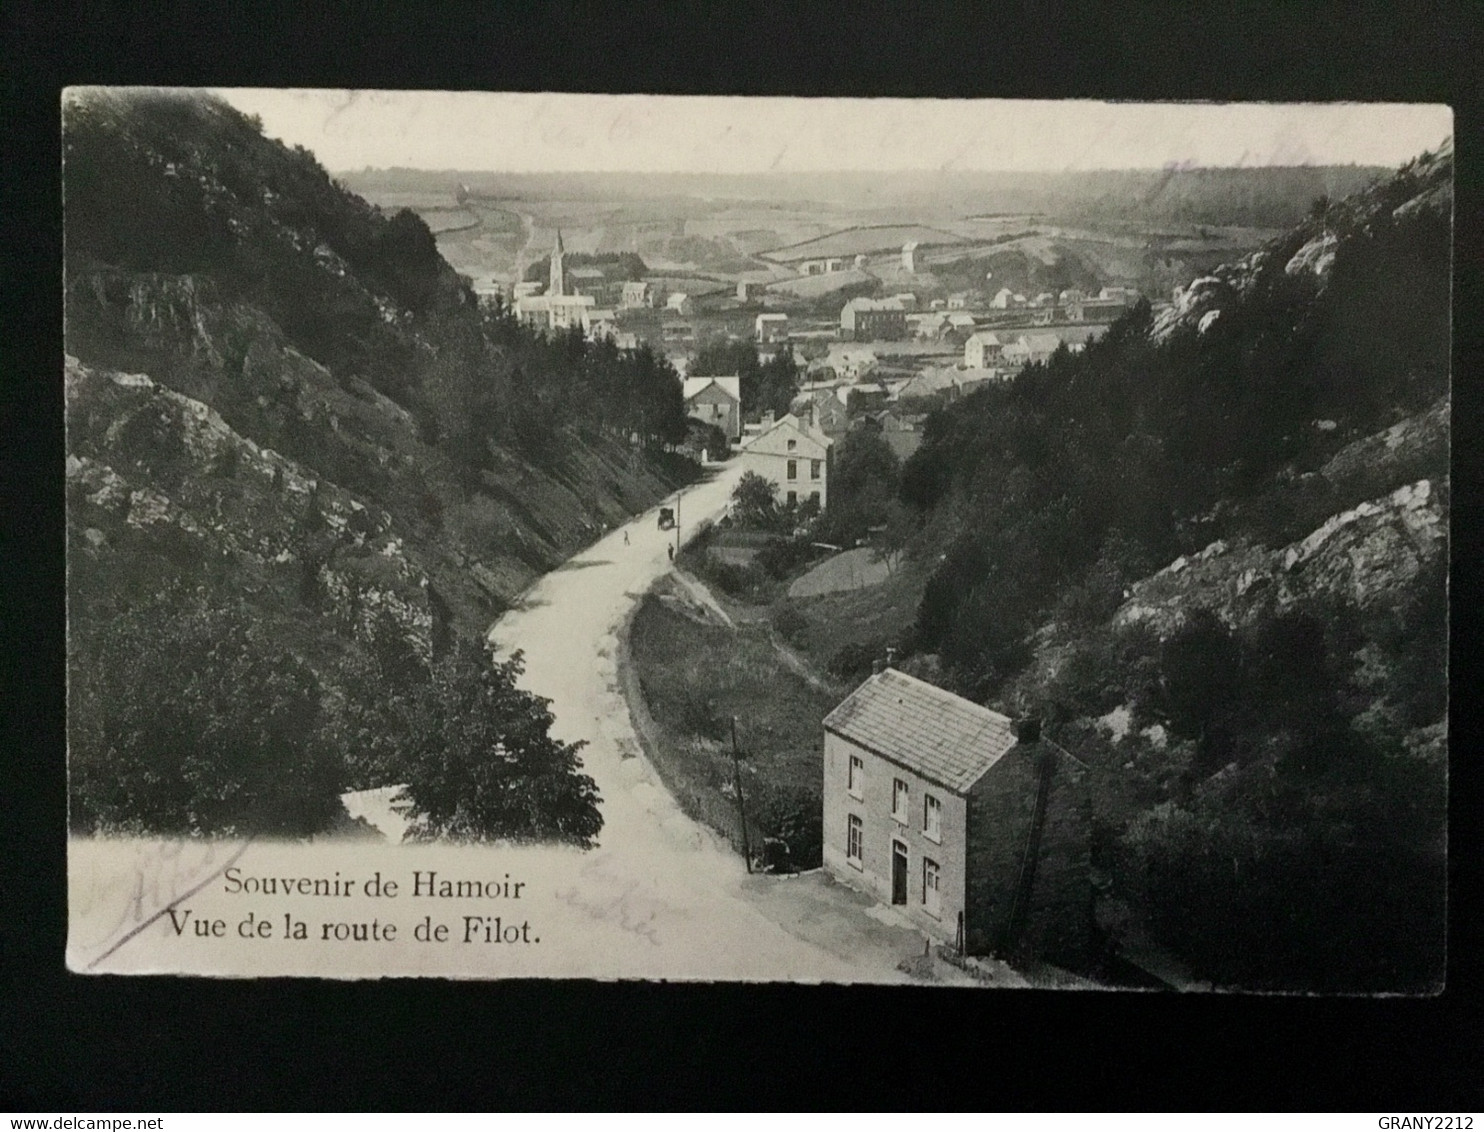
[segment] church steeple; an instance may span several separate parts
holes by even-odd
[[[550,260],[550,278],[548,290],[549,295],[558,296],[565,295],[565,284],[563,258],[564,252],[560,230],[557,228],[555,244]]]

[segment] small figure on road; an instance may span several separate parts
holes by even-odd
[[[667,545],[667,552],[669,560],[673,562],[675,553],[673,545]]]
[[[623,544],[626,546],[630,545],[629,533],[625,528],[623,535]]]

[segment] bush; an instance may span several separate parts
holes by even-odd
[[[1445,870],[1444,855],[1418,840],[1402,839],[1380,826],[1354,838],[1323,801],[1289,797],[1286,820],[1266,820],[1257,808],[1199,797],[1187,809],[1167,803],[1150,810],[1131,827],[1122,844],[1142,882],[1148,911],[1158,936],[1190,964],[1198,976],[1245,989],[1294,989],[1312,992],[1416,992],[1436,988],[1442,978]],[[1377,798],[1377,817],[1400,818],[1407,801]],[[1362,812],[1347,805],[1352,820]]]
[[[874,662],[884,654],[885,646],[879,642],[852,642],[839,649],[829,661],[828,668],[831,674],[845,681],[854,682],[862,680],[871,673]]]
[[[786,602],[776,607],[771,616],[771,622],[774,628],[789,644],[800,647],[809,628],[809,620],[793,604]]]
[[[768,542],[759,552],[755,564],[774,579],[780,581],[787,578],[805,564],[820,556],[821,552],[805,539],[775,539]]]
[[[444,838],[461,841],[566,842],[586,848],[594,844],[602,823],[596,784],[580,771],[579,743],[562,743],[549,734],[553,719],[546,700],[515,686],[524,666],[519,652],[504,661],[492,661],[477,645],[463,642],[435,669],[427,691],[411,707],[401,768],[407,787],[402,797],[415,815],[407,835],[417,841]]]
[[[744,600],[751,600],[765,594],[770,586],[768,576],[756,565],[735,565],[724,562],[705,550],[697,552],[688,547],[680,556],[680,564],[732,597]]]
[[[277,640],[273,632],[239,607],[214,607],[199,593],[168,592],[117,617],[74,623],[70,664],[69,757],[72,827],[80,831],[124,831],[164,835],[303,836],[323,831],[338,817],[345,770],[341,753],[322,731],[321,689],[309,669]]]

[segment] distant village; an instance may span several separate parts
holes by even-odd
[[[1047,361],[1060,347],[1077,353],[1143,297],[1134,288],[1106,285],[1093,294],[1074,288],[1031,295],[993,286],[927,296],[941,287],[922,257],[923,243],[909,239],[883,263],[881,255],[801,259],[788,263],[790,276],[782,281],[740,279],[730,286],[709,278],[684,279],[657,273],[642,279],[627,278],[623,263],[570,266],[560,231],[555,233],[546,279],[482,284],[478,293],[506,304],[524,324],[545,331],[579,330],[591,340],[607,339],[623,351],[646,345],[668,359],[682,376],[687,417],[717,429],[750,468],[775,484],[780,503],[828,505],[829,448],[863,417],[870,417],[900,460],[917,449],[927,413],[988,383],[1007,380],[1028,364]],[[686,376],[694,353],[705,342],[752,341],[764,362],[786,347],[799,359],[803,380],[790,412],[781,417],[744,403],[739,376]],[[923,286],[882,295],[844,298],[832,319],[820,314],[831,294],[917,279]],[[809,286],[830,288],[809,299]]]

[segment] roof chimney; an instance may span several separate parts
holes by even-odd
[[[886,666],[884,661],[879,656],[872,661],[872,671],[873,675],[878,675],[882,673]]]
[[[1029,717],[1022,717],[1013,722],[1012,728],[1018,742],[1028,744],[1036,742],[1041,738],[1041,728],[1042,720],[1038,717],[1031,716]]]
[[[897,652],[896,647],[887,647],[885,651],[885,659],[884,663],[885,667],[893,667],[895,663]]]

